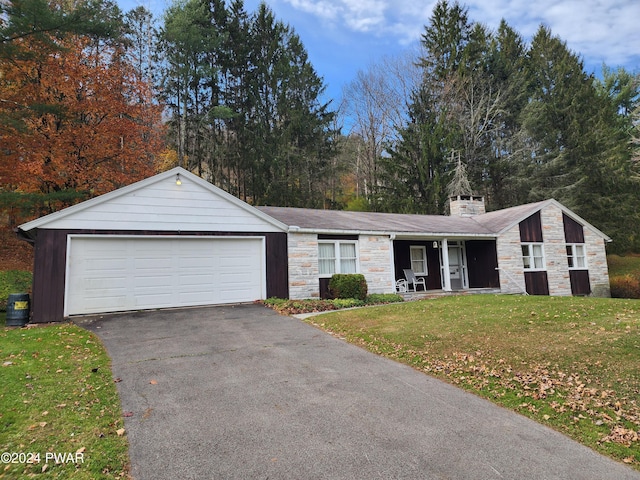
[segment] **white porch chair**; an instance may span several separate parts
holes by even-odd
[[[426,291],[426,283],[425,278],[420,277],[416,277],[416,276],[412,269],[403,269],[403,271],[408,283],[408,286],[413,288],[413,291],[416,292],[418,285],[422,285],[424,291]]]

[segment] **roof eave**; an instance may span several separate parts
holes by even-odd
[[[497,234],[487,233],[472,233],[450,232],[425,232],[393,231],[363,230],[352,229],[348,230],[338,229],[329,229],[305,228],[294,226],[290,226],[288,232],[290,233],[311,234],[334,235],[359,235],[388,236],[393,238],[402,237],[408,237],[439,238],[481,238],[492,239],[497,238]]]

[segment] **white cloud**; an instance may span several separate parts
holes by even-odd
[[[582,56],[590,63],[605,62],[611,66],[625,65],[632,70],[638,70],[640,65],[629,65],[640,58],[640,29],[638,23],[640,16],[640,0],[513,0],[470,0],[460,3],[469,8],[469,20],[481,22],[491,29],[497,28],[502,17],[528,41],[541,24],[546,24],[554,34],[566,41],[570,49]],[[432,13],[436,0],[280,0],[299,12],[313,16],[320,21],[320,27],[368,35],[378,39],[385,38],[403,46],[418,40]]]

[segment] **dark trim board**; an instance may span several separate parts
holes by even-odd
[[[64,304],[67,251],[67,236],[73,234],[163,236],[205,236],[209,237],[240,236],[265,237],[266,291],[268,297],[289,298],[288,282],[287,233],[241,232],[210,232],[148,231],[83,230],[66,230],[38,229],[35,242],[33,291],[31,323],[40,323],[56,322],[64,320]]]

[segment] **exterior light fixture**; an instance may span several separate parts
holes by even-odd
[[[438,249],[438,243],[437,241],[433,241],[432,247],[435,249]]]
[[[181,185],[182,183],[180,178],[180,174],[178,172],[176,175],[176,179],[175,181],[176,185]]]

